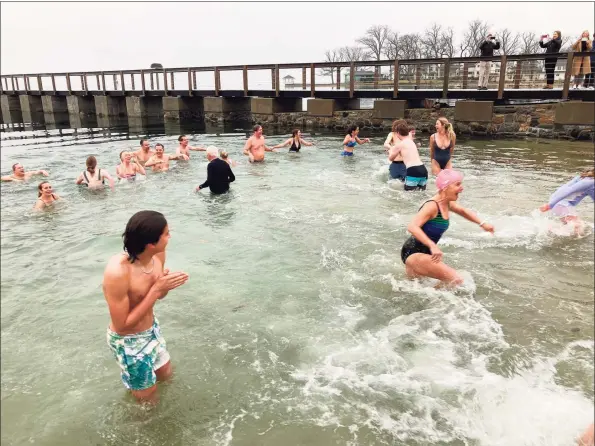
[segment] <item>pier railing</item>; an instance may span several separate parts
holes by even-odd
[[[331,90],[342,91],[349,97],[354,97],[357,91],[365,90],[392,91],[392,97],[397,99],[400,90],[431,90],[441,93],[440,97],[447,98],[449,92],[477,88],[479,61],[492,61],[488,87],[497,91],[498,99],[502,99],[505,90],[533,89],[545,87],[544,53],[521,55],[504,55],[487,58],[483,57],[393,60],[345,62],[328,62],[191,67],[110,71],[14,74],[0,76],[0,92],[7,94],[32,94],[53,95],[84,94],[150,95],[163,96],[183,94],[189,96],[220,96],[224,95],[253,96],[254,92],[271,91],[273,96],[283,96],[283,92],[299,90],[310,92],[309,96],[315,97],[317,91]],[[571,80],[573,60],[578,57],[590,56],[591,53],[571,53],[559,53],[556,66],[554,88],[562,90],[562,99],[567,99]],[[257,80],[249,83],[250,73],[265,72],[267,76],[259,75]],[[234,88],[224,88],[223,79],[227,87],[233,84]],[[269,76],[270,81],[262,81]]]

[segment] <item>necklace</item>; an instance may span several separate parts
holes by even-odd
[[[143,267],[141,265],[141,269],[144,274],[151,274],[153,272],[154,268],[154,258],[152,258],[152,266],[150,271],[145,271]]]

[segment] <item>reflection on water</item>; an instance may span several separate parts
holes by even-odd
[[[53,187],[65,201],[47,213],[33,214],[37,180],[27,184],[1,184],[1,301],[2,443],[61,445],[282,445],[567,445],[593,418],[593,203],[585,200],[578,209],[592,230],[580,240],[551,234],[557,223],[536,211],[556,187],[593,161],[593,145],[556,141],[458,140],[453,164],[466,175],[461,201],[496,226],[494,237],[456,216],[441,243],[447,262],[462,272],[467,284],[458,292],[436,291],[425,282],[406,281],[399,253],[409,220],[434,187],[431,179],[427,193],[404,193],[400,184],[388,181],[383,134],[371,134],[372,143],[358,148],[352,160],[340,157],[342,134],[303,133],[317,144],[298,153],[266,153],[267,162],[251,166],[241,153],[246,137],[245,127],[199,128],[185,124],[153,128],[3,129],[0,168],[5,175],[16,160],[30,169],[47,168]],[[100,286],[108,258],[121,250],[121,234],[131,213],[148,208],[165,213],[173,235],[168,248],[168,268],[189,272],[190,281],[155,305],[175,368],[174,381],[161,387],[160,407],[149,411],[137,406],[122,388],[117,367],[104,341],[109,317]],[[221,197],[193,190],[205,179],[207,162],[202,152],[192,152],[190,162],[172,162],[172,170],[95,194],[73,185],[89,154],[96,155],[100,166],[114,173],[120,151],[138,147],[141,136],[174,152],[180,132],[188,135],[192,145],[221,147],[238,163],[230,193]],[[283,142],[288,132],[264,126],[270,143]],[[421,135],[423,161],[428,162],[428,135]]]

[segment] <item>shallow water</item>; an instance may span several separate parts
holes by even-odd
[[[455,215],[441,244],[446,262],[463,272],[467,285],[456,293],[432,290],[430,283],[406,281],[400,255],[408,223],[421,202],[432,195],[433,182],[426,193],[404,193],[399,184],[388,182],[381,135],[373,137],[373,144],[357,148],[353,160],[339,157],[341,135],[305,135],[318,144],[297,154],[269,153],[265,164],[248,165],[241,153],[246,133],[192,134],[190,143],[225,147],[239,163],[230,195],[218,197],[192,191],[204,179],[207,164],[203,153],[193,153],[190,163],[173,163],[173,170],[133,184],[118,185],[115,192],[91,193],[73,185],[89,154],[97,155],[100,166],[114,172],[119,151],[137,147],[136,136],[118,132],[89,134],[39,131],[2,133],[1,170],[6,174],[17,159],[28,168],[46,168],[64,203],[38,216],[30,211],[35,200],[37,179],[28,184],[2,184],[1,255],[2,444],[13,445],[124,445],[568,445],[593,420],[593,306],[594,296],[593,203],[587,198],[578,209],[589,225],[589,233],[580,239],[550,233],[557,223],[536,211],[557,186],[593,161],[593,145],[552,141],[461,141],[456,148],[455,166],[466,174],[461,202],[497,226],[493,237]],[[161,403],[154,410],[138,407],[122,387],[117,366],[104,340],[109,316],[101,290],[102,272],[109,257],[121,250],[121,234],[130,215],[143,208],[164,212],[173,233],[166,256],[169,269],[188,271],[191,280],[155,306],[175,369],[174,381],[160,387]],[[176,149],[176,136],[153,135],[151,142],[164,141],[167,153]]]

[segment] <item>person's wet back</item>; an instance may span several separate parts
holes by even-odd
[[[209,164],[207,168],[207,180],[196,188],[196,191],[200,191],[208,186],[211,192],[217,194],[221,194],[226,193],[229,189],[229,183],[235,181],[235,177],[231,168],[227,162],[218,157],[218,150],[214,147],[207,147],[207,159],[209,160]]]

